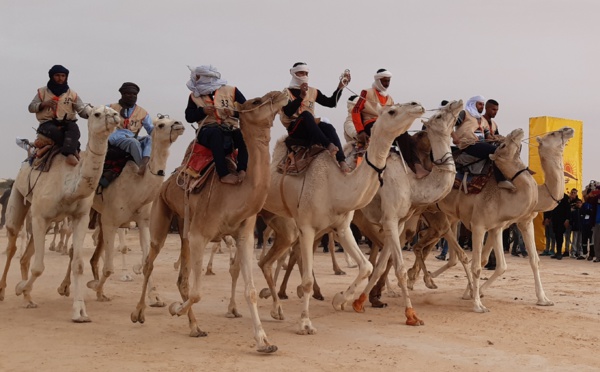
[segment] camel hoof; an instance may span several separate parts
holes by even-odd
[[[56,251],[56,248],[54,244],[52,244],[49,246],[49,250],[52,251]]]
[[[5,288],[1,288],[0,291],[0,301],[4,301],[5,295]]]
[[[547,299],[541,300],[539,300],[536,304],[539,306],[554,306],[554,302],[546,298]],[[0,300],[2,299],[1,297]]]
[[[287,294],[285,292],[282,292],[278,293],[278,298],[282,300],[287,300],[288,298]]]
[[[298,298],[303,298],[304,294],[304,291],[302,286],[300,284],[297,288],[297,294]]]
[[[480,305],[482,306],[474,306],[474,312],[479,313],[486,313],[490,311],[490,310],[485,307],[486,306]]]
[[[204,274],[207,275],[215,275],[215,273],[211,270],[213,269],[207,269],[206,273]]]
[[[277,346],[273,345],[268,345],[257,349],[258,352],[265,353],[273,353],[277,351],[278,350]]]
[[[98,287],[99,283],[99,281],[97,280],[92,280],[88,282],[87,285],[88,288],[93,290],[96,291]]]
[[[66,283],[62,283],[57,289],[57,292],[62,296],[69,297],[70,293],[70,285]]]
[[[338,271],[337,272],[336,270],[335,275],[346,275],[346,273],[344,271],[340,270]]]
[[[174,270],[179,270],[179,261],[178,261],[173,264],[174,268]]]
[[[142,274],[142,270],[143,266],[141,264],[137,264],[132,267],[132,268],[135,274],[138,275]]]
[[[297,334],[302,335],[312,335],[316,334],[317,331],[316,328],[315,329],[309,321],[306,322],[301,322],[303,323],[297,333]]]
[[[271,295],[271,291],[267,288],[263,288],[260,292],[259,294],[259,298],[264,299],[268,299]]]
[[[30,309],[34,309],[38,307],[38,306],[35,302],[31,301],[26,301],[23,306],[25,308]]]
[[[191,329],[189,336],[192,337],[198,338],[199,337],[206,337],[208,334],[200,329],[200,328],[196,326],[192,331]]]
[[[372,298],[371,300],[370,298],[371,307],[376,308],[385,308],[389,305],[388,304],[381,301],[380,300],[379,298]]]
[[[174,302],[169,307],[169,312],[172,316],[179,315],[178,313],[181,309],[182,305],[182,303]]]
[[[111,299],[102,293],[98,292],[97,293],[97,301],[100,302],[110,302],[111,300]]]
[[[313,293],[312,297],[317,300],[322,301],[326,300],[325,299],[321,293]]]
[[[87,323],[91,322],[91,319],[89,317],[85,316],[79,316],[81,317],[74,318],[71,320],[75,323]]]
[[[16,295],[19,296],[23,294],[25,287],[27,283],[26,281],[21,281],[16,285],[15,290]]]
[[[226,313],[226,317],[229,318],[241,318],[242,316],[237,310],[236,308],[233,308]]]
[[[131,282],[133,281],[133,277],[129,274],[123,274],[120,279],[120,281],[125,282]]]
[[[157,299],[157,300],[153,302],[149,302],[149,306],[152,307],[157,308],[161,307],[165,307],[166,305],[166,303],[162,301]]]
[[[284,320],[284,316],[282,307],[280,306],[278,306],[276,310],[272,310],[271,313],[272,318],[276,320]]]
[[[145,321],[144,309],[142,308],[136,308],[136,310],[132,312],[130,317],[132,322],[134,323],[138,322],[142,325]]]
[[[432,289],[437,289],[438,287],[431,278],[430,280],[425,280],[425,284],[427,288]]]
[[[407,308],[405,311],[405,316],[407,317],[406,324],[406,325],[417,326],[424,325],[424,322],[420,319],[418,318],[416,313],[413,308]]]
[[[332,301],[332,305],[335,310],[342,311],[345,309],[346,300],[343,292],[338,292],[340,293],[336,293]]]

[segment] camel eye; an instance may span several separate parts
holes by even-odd
[[[162,129],[163,127],[164,129],[165,124],[164,123],[160,123],[158,126],[158,128]]]
[[[94,116],[98,118],[99,116],[100,118],[101,114],[97,112],[93,114],[95,115]]]
[[[256,100],[251,104],[256,105],[258,105],[262,102],[260,100]]]
[[[389,115],[393,115],[391,116],[395,115],[396,111],[395,110],[392,110],[388,111]]]

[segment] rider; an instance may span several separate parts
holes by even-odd
[[[87,119],[89,113],[81,99],[75,91],[71,90],[68,84],[69,70],[61,65],[55,65],[48,71],[49,80],[46,86],[39,88],[36,95],[28,106],[29,112],[34,113],[40,124],[36,132],[62,146],[61,153],[67,157],[66,163],[73,166],[78,165],[78,156],[80,132],[76,120],[76,114]],[[35,146],[41,149],[53,143],[43,137],[36,140]]]
[[[290,100],[288,104],[281,109],[280,116],[281,122],[286,127],[289,137],[302,140],[307,140],[311,145],[319,144],[326,148],[337,160],[343,173],[348,173],[350,169],[346,162],[341,143],[333,125],[324,121],[316,120],[314,116],[315,103],[328,107],[335,107],[340,98],[344,85],[350,81],[349,72],[344,75],[345,81],[341,81],[331,97],[327,97],[319,90],[308,85],[309,69],[306,63],[296,62],[290,70],[292,77],[288,90]]]
[[[489,159],[489,155],[496,151],[496,146],[489,142],[494,140],[494,136],[491,132],[488,123],[481,114],[484,108],[485,98],[481,96],[473,96],[467,102],[465,108],[460,114],[454,131],[452,135],[455,144],[466,153],[472,156],[482,159]],[[516,188],[512,182],[508,181],[498,168],[494,166],[494,174],[499,187],[515,192]]]
[[[222,183],[231,184],[238,184],[245,178],[248,159],[248,153],[239,125],[238,114],[235,110],[235,103],[243,104],[246,100],[243,94],[235,87],[227,85],[227,81],[221,79],[221,75],[215,67],[207,65],[191,68],[191,76],[186,85],[191,92],[185,112],[186,119],[189,123],[196,122],[200,125],[197,134],[197,143],[210,149],[214,159],[216,171]],[[233,153],[236,148],[238,150],[237,159],[237,175],[230,173],[227,167],[225,156]]]
[[[131,82],[126,82],[118,89],[121,94],[121,98],[118,102],[109,105],[111,108],[120,113],[120,121],[116,129],[109,137],[108,143],[125,151],[131,155],[134,161],[139,167],[138,174],[142,176],[145,172],[150,158],[151,146],[151,134],[153,130],[153,124],[147,111],[136,104],[137,100],[137,96],[140,90],[139,86]],[[139,137],[138,135],[143,125],[149,136]]]
[[[352,117],[356,130],[358,134],[357,138],[359,143],[367,143],[371,133],[371,129],[378,117],[380,109],[384,106],[390,106],[394,104],[392,97],[387,93],[392,77],[392,73],[385,69],[379,69],[374,76],[374,81],[371,88],[367,89],[361,91],[359,102],[354,107],[352,113]],[[396,138],[394,142],[398,144],[403,158],[409,166],[414,172],[417,179],[423,178],[429,173],[421,164],[411,135],[406,132]]]

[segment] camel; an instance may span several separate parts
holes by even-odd
[[[121,253],[122,261],[121,266],[121,270],[122,274],[119,280],[124,282],[128,282],[133,281],[133,277],[131,273],[128,272],[128,266],[126,260],[126,255],[131,249],[127,246],[126,241],[125,235],[129,232],[129,227],[120,227],[117,231],[117,235],[119,239],[119,244],[114,251]],[[92,238],[94,246],[97,246],[100,233],[101,233],[99,226],[96,226],[92,235]],[[139,271],[136,271],[137,274],[141,274],[141,265],[139,265]]]
[[[214,271],[212,270],[213,266],[213,261],[215,253],[223,253],[222,248],[223,241],[227,247],[229,251],[230,264],[233,264],[234,257],[234,253],[236,249],[235,244],[235,240],[230,236],[225,236],[222,240],[217,243],[213,243],[213,246],[211,250],[211,254],[209,260],[207,264],[205,275],[215,275]]]
[[[71,268],[73,273],[74,291],[73,311],[71,319],[75,322],[90,322],[84,301],[84,293],[82,284],[83,266],[82,249],[89,219],[89,213],[93,200],[93,196],[102,173],[102,166],[107,149],[108,137],[118,123],[119,113],[107,107],[102,106],[91,109],[88,121],[88,140],[86,151],[81,153],[81,160],[76,167],[66,164],[66,157],[59,155],[54,158],[52,166],[48,172],[42,172],[32,169],[28,163],[23,164],[17,176],[13,191],[9,199],[7,220],[8,240],[8,257],[0,284],[0,300],[3,299],[6,286],[6,278],[10,262],[16,250],[16,239],[28,211],[31,210],[32,220],[32,232],[35,250],[35,258],[31,271],[31,278],[27,279],[27,272],[22,272],[22,281],[16,286],[16,295],[24,295],[25,305],[28,309],[37,307],[31,296],[34,283],[44,272],[45,236],[49,224],[71,216],[73,223],[73,256]]]
[[[405,305],[406,325],[422,325],[423,321],[418,318],[412,306],[407,286],[407,275],[402,255],[402,251],[405,241],[401,241],[401,234],[405,232],[405,224],[417,210],[441,199],[451,191],[456,172],[451,153],[451,133],[457,117],[463,107],[462,100],[452,102],[443,107],[428,120],[424,122],[428,139],[431,145],[431,152],[434,160],[432,171],[425,178],[417,179],[414,173],[405,171],[406,167],[404,162],[399,154],[391,151],[387,164],[387,170],[384,176],[384,182],[392,187],[381,187],[372,202],[360,210],[363,216],[362,222],[367,221],[374,226],[370,227],[357,223],[358,228],[366,231],[373,230],[378,232],[378,237],[375,241],[383,243],[382,250],[373,274],[361,296],[352,304],[356,312],[364,312],[363,305],[371,290],[386,270],[389,258],[392,257],[395,273],[404,298]]]
[[[564,193],[564,170],[563,153],[565,145],[574,136],[574,129],[565,127],[537,138],[539,155],[545,179],[544,183],[538,186],[538,197],[531,220],[538,213],[550,210],[556,207]],[[444,271],[456,264],[456,259],[452,259],[435,273],[431,274],[426,270],[424,259],[434,243],[450,229],[450,222],[443,213],[438,213],[434,210],[424,213],[424,217],[428,220],[430,226],[423,235],[415,249],[417,258],[409,276],[413,284],[420,269],[423,269],[426,285],[430,288],[436,288],[432,278],[436,277]],[[486,264],[492,247],[498,258],[495,272],[480,288],[481,295],[507,269],[501,244],[498,248],[492,246],[493,239],[488,239],[482,253],[482,265]],[[531,268],[532,268],[538,305],[543,306],[550,306],[554,303],[548,299],[543,289],[539,271],[539,259],[535,246],[526,245]],[[525,221],[525,223],[532,223],[532,221]]]
[[[275,115],[290,100],[284,92],[273,91],[261,97],[248,100],[238,108],[241,129],[249,154],[248,170],[245,178],[241,184],[233,185],[219,183],[215,175],[199,193],[185,193],[177,184],[177,174],[171,176],[162,186],[159,195],[153,203],[150,223],[151,241],[151,249],[143,267],[144,279],[140,301],[131,315],[131,321],[143,323],[145,319],[145,293],[155,260],[165,241],[173,215],[185,220],[180,233],[182,239],[181,262],[178,284],[183,303],[174,303],[169,306],[170,315],[188,315],[191,337],[202,337],[208,335],[199,327],[191,305],[200,301],[203,257],[205,246],[212,241],[217,241],[226,235],[232,235],[236,241],[237,250],[236,259],[241,266],[241,272],[245,281],[245,295],[250,311],[258,352],[273,353],[278,348],[269,342],[258,315],[257,302],[258,295],[253,280],[252,272],[254,241],[254,231],[256,215],[260,210],[267,196],[265,191],[269,185],[270,179],[269,168],[270,158],[269,149],[270,133]],[[240,316],[235,307],[230,304],[229,315]],[[191,292],[188,283],[190,271],[193,273]]]
[[[507,135],[495,152],[490,157],[504,174],[510,177],[517,188],[515,192],[497,188],[497,184],[492,178],[478,195],[466,194],[462,191],[454,189],[441,201],[436,204],[441,212],[445,213],[450,223],[451,231],[444,234],[453,252],[448,262],[457,263],[454,254],[458,256],[466,271],[469,284],[463,298],[472,298],[474,311],[480,313],[489,311],[481,302],[479,278],[481,274],[483,236],[488,232],[487,243],[500,251],[495,252],[500,263],[505,259],[502,251],[502,229],[516,222],[523,233],[523,237],[529,250],[534,249],[533,224],[532,220],[535,213],[538,196],[538,188],[537,184],[520,158],[521,142],[524,136],[523,129],[516,129]],[[472,232],[473,251],[470,272],[466,267],[469,260],[456,241],[456,226],[460,219]],[[435,273],[431,276],[436,277],[440,273]],[[499,264],[505,267],[505,262]],[[442,272],[445,268],[437,271]]]
[[[104,293],[104,285],[106,281],[114,272],[113,260],[115,235],[120,227],[133,221],[137,223],[142,254],[142,263],[148,255],[150,240],[149,224],[151,204],[158,194],[164,179],[166,166],[170,147],[184,132],[184,126],[181,122],[166,117],[160,116],[153,121],[151,158],[146,166],[148,171],[138,175],[139,167],[133,162],[128,162],[119,176],[100,194],[95,195],[92,208],[99,213],[98,225],[100,230],[99,239],[96,249],[90,261],[94,278],[86,285],[95,291],[98,301],[108,301],[109,299]],[[149,294],[150,306],[159,307],[165,305],[152,285]],[[102,273],[98,273],[98,262],[103,250],[105,255]]]
[[[72,235],[72,221],[68,218],[63,219],[65,220],[55,223],[54,224],[53,234],[53,239],[49,247],[49,251],[55,251],[64,255],[68,255],[68,243]],[[59,235],[59,241],[57,245],[56,242],[57,235]]]
[[[394,139],[407,130],[414,121],[424,113],[424,108],[416,102],[384,107],[373,130],[370,147],[365,154],[365,159],[353,172],[346,174],[342,173],[333,158],[326,151],[318,155],[304,174],[295,177],[282,175],[277,172],[277,166],[287,151],[282,139],[275,146],[273,161],[271,165],[271,185],[264,208],[274,214],[293,219],[298,229],[302,266],[302,283],[298,290],[303,296],[303,308],[297,333],[303,335],[317,333],[309,317],[309,304],[313,289],[313,245],[316,237],[332,230],[335,231],[343,248],[358,264],[359,268],[357,277],[346,291],[335,295],[332,305],[338,309],[343,309],[346,303],[352,296],[358,284],[370,275],[372,267],[360,250],[351,232],[350,224],[354,210],[359,209],[367,205],[375,195],[380,185],[390,147]],[[282,320],[283,312],[271,276],[271,266],[280,254],[284,254],[288,246],[277,251],[279,245],[274,243],[261,265],[273,298],[272,317]],[[281,231],[273,226],[278,240],[283,236],[290,236],[290,231]]]

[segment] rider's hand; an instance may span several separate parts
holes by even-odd
[[[233,110],[229,109],[230,108],[226,108],[223,110],[226,117],[229,117],[233,116]]]
[[[206,106],[203,108],[203,112],[207,115],[213,115],[215,112],[215,107],[213,106]]]
[[[342,79],[338,85],[338,89],[341,89],[349,84],[351,80],[351,76],[350,72],[347,72],[343,74],[343,78]]]
[[[358,143],[365,144],[368,142],[369,137],[365,131],[361,131],[357,136],[357,139]]]
[[[40,109],[44,109],[51,108],[52,110],[56,109],[57,105],[58,102],[54,100],[49,100],[42,102],[40,105]]]
[[[307,83],[304,83],[300,85],[300,96],[303,100],[305,98],[309,88]]]

